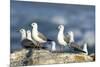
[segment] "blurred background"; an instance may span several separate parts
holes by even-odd
[[[94,53],[95,51],[95,6],[91,5],[82,5],[66,4],[61,4],[47,3],[31,2],[19,1],[11,0],[11,6],[10,4],[11,10],[10,16],[11,18],[11,25],[10,29],[11,33],[10,39],[11,43],[11,52],[13,52],[22,48],[21,43],[20,45],[21,35],[19,31],[21,28],[25,28],[27,30],[32,29],[31,24],[33,22],[37,22],[37,23],[39,26],[39,31],[45,34],[48,38],[53,39],[56,41],[57,40],[57,36],[58,32],[57,28],[59,24],[63,24],[65,27],[65,31],[63,32],[67,33],[69,31],[73,31],[75,35],[75,42],[77,42],[81,47],[85,42],[88,43],[88,47],[89,53]],[[45,45],[49,48],[47,49],[51,49],[51,46],[47,44]],[[59,45],[57,45],[57,49],[59,49]],[[68,50],[67,48],[63,48],[64,50]]]

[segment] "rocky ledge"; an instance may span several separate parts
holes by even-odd
[[[65,53],[51,52],[47,50],[36,50],[34,49],[30,50],[22,49],[13,53],[11,53],[10,58],[10,63],[11,67],[21,66],[34,65],[50,64],[64,64],[69,63],[84,62],[90,62],[94,61],[92,57],[82,53],[74,54],[76,53]]]

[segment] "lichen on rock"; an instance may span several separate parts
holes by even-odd
[[[22,50],[14,52],[15,53],[11,53],[10,57],[11,63],[10,62],[11,67],[29,65],[35,65],[50,64],[58,64],[71,63],[76,62],[74,63],[79,62],[88,62],[93,61],[93,58],[87,55],[81,53],[77,54],[73,53],[66,53],[68,52],[64,53],[60,53],[54,52],[53,53],[47,50],[40,50],[32,49],[32,55],[30,57],[26,57],[26,56],[29,51],[25,49],[22,49]],[[27,63],[24,63],[25,62]]]

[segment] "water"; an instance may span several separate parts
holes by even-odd
[[[75,40],[81,47],[83,43],[86,42],[89,44],[88,48],[90,52],[94,52],[95,50],[95,6],[91,5],[92,6],[88,5],[79,5],[63,4],[55,4],[43,3],[31,2],[15,1],[11,1],[11,14],[10,12],[11,16],[10,15],[11,19],[11,51],[14,51],[22,48],[20,42],[21,36],[19,32],[19,31],[21,28],[25,28],[26,30],[30,29],[30,30],[32,29],[31,24],[33,22],[37,22],[37,23],[39,26],[39,31],[45,34],[48,38],[56,40],[58,31],[57,28],[59,24],[63,24],[65,27],[65,33],[66,33],[71,30],[72,31],[74,32],[75,36]]]

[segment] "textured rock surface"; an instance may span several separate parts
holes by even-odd
[[[17,51],[11,54],[10,61],[11,59],[11,67],[20,66],[29,65],[33,65],[48,64],[57,64],[64,63],[62,64],[66,63],[79,62],[88,62],[93,61],[92,57],[86,55],[81,53],[80,54],[68,53],[62,53],[52,52],[54,53],[47,51],[49,50],[34,50],[33,48],[31,55],[29,56],[25,56],[27,55],[29,51],[25,49],[21,49],[23,50]]]

